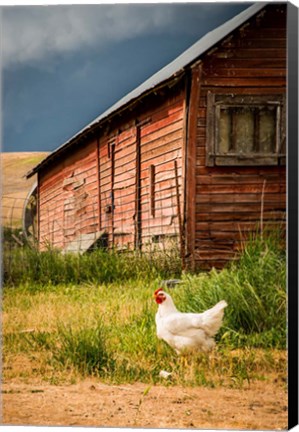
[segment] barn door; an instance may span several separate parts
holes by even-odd
[[[136,208],[137,190],[138,190],[136,181],[137,171],[136,159],[137,137],[136,126],[120,133],[115,141],[112,158],[112,200],[113,204],[112,225],[112,235],[114,247],[118,250],[134,249],[136,245],[136,231],[137,227],[136,222],[136,216],[137,206]]]
[[[148,179],[146,187],[143,188],[142,196],[146,194],[147,200],[142,201],[142,207],[143,217],[142,221],[143,225],[143,239],[148,245],[153,244],[162,249],[173,248],[182,240],[181,200],[181,158],[163,161],[163,155],[150,161],[146,161],[144,164]]]

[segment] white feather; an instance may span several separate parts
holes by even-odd
[[[157,336],[165,341],[180,354],[183,351],[191,349],[204,352],[210,351],[215,345],[214,336],[221,327],[224,313],[224,309],[228,304],[223,300],[218,303],[213,307],[202,313],[182,313],[177,310],[170,295],[164,292],[161,293],[167,298],[159,305],[156,315],[156,320]]]

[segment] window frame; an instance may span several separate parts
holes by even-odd
[[[222,94],[214,92],[208,91],[207,96],[207,143],[206,166],[242,166],[278,165],[285,164],[286,156],[284,149],[286,139],[285,128],[286,115],[285,117],[285,95],[281,93],[275,94],[240,94],[228,93]],[[220,115],[220,110],[224,108],[253,106],[263,108],[269,106],[277,106],[276,115],[276,136],[275,151],[268,153],[251,152],[249,153],[229,153],[225,154],[220,152],[218,148],[219,142],[218,137],[219,133]]]

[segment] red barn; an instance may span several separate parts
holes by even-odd
[[[179,246],[183,262],[192,268],[220,267],[234,257],[240,245],[241,235],[256,228],[258,222],[279,224],[285,220],[286,198],[286,171],[285,167],[286,139],[285,125],[286,121],[286,30],[287,4],[273,3],[257,3],[202,38],[175,60],[122,99],[36,166],[26,177],[38,173],[37,194],[37,227],[39,244],[70,250],[76,242],[86,242],[104,236],[109,247],[146,250],[151,247],[175,245]]]

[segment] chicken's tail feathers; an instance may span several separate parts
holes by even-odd
[[[217,303],[214,307],[218,306],[219,308],[223,308],[223,309],[228,306],[227,302],[225,300],[221,300],[221,301]]]
[[[222,300],[219,302],[214,306],[210,309],[206,311],[202,314],[202,324],[209,336],[213,336],[217,333],[220,328],[222,324],[224,314],[224,310],[228,305],[226,301]]]

